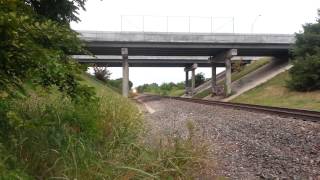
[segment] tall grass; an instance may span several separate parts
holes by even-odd
[[[143,121],[138,109],[128,100],[109,90],[100,90],[99,95],[95,100],[88,102],[75,102],[62,93],[54,89],[48,90],[38,89],[30,91],[25,98],[16,99],[4,101],[0,100],[0,134],[0,179],[169,179],[188,179],[192,177],[195,168],[201,167],[202,161],[203,148],[198,148],[191,139],[185,140],[170,138],[166,144],[157,149],[142,144],[139,140],[143,130]],[[94,84],[95,88],[100,88],[100,84]]]

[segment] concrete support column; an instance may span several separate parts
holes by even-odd
[[[195,83],[195,68],[192,68],[191,72],[192,70],[191,84],[191,95],[194,95]]]
[[[226,96],[229,96],[231,93],[231,60],[230,58],[226,58],[225,61],[226,70],[225,73],[226,71],[225,76],[225,88]]]
[[[124,97],[128,97],[129,93],[129,71],[128,54],[128,48],[121,48],[122,60],[123,58],[122,67],[123,67],[122,71],[123,75],[122,80],[122,94]]]
[[[211,66],[212,71],[211,84],[211,89],[212,95],[215,95],[216,93],[216,84],[217,86],[216,77],[216,64],[212,63],[212,68]]]
[[[192,64],[194,65],[189,66],[184,69],[186,73],[185,86],[186,90],[186,94],[193,95],[195,87],[195,69],[199,66],[196,64]],[[190,88],[189,77],[189,71],[192,71],[191,82],[191,86]]]
[[[186,68],[185,70],[185,74],[186,72],[185,76],[186,80],[185,78],[185,94],[188,94],[189,92],[189,72]]]

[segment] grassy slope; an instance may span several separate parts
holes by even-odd
[[[275,77],[267,82],[247,92],[232,100],[232,102],[255,104],[272,106],[283,107],[295,108],[313,110],[320,111],[320,91],[308,92],[299,92],[291,91],[286,88],[286,80],[288,80],[289,76],[288,72],[284,72]]]
[[[106,93],[110,93],[113,94],[118,95],[119,90],[117,89],[103,84],[103,82],[101,82],[93,77],[90,77],[90,75],[85,74],[80,77],[83,79],[82,83],[95,88],[96,91],[98,96],[101,96]]]
[[[182,96],[184,94],[185,90],[186,89],[173,89],[170,91],[165,91],[167,92],[161,91],[159,88],[156,93],[156,91],[150,91],[152,92],[148,91],[145,91],[145,93],[157,95],[161,95],[172,96]]]
[[[177,90],[170,91],[168,95],[171,96],[181,96],[185,93],[185,89],[175,89]]]
[[[116,161],[128,163],[124,167],[126,174],[118,179],[135,179],[135,177],[141,177],[137,179],[189,179],[193,179],[192,176],[198,172],[198,165],[204,165],[204,158],[206,154],[206,148],[200,143],[196,144],[192,143],[194,137],[189,136],[187,140],[183,140],[178,138],[175,138],[176,143],[179,143],[179,149],[175,143],[165,145],[161,145],[161,149],[152,149],[147,145],[139,142],[137,138],[136,141],[128,142],[125,148],[125,152],[120,152],[121,158],[112,161]],[[128,111],[124,114],[135,116],[137,116],[137,107],[128,99],[123,97],[118,93],[103,83],[88,75],[82,75],[83,83],[87,85],[95,88],[98,96],[107,96],[112,103],[108,106],[117,108],[114,110],[115,114],[123,114],[123,112]],[[143,129],[143,123],[138,127]],[[145,135],[142,131],[141,137]],[[165,137],[170,139],[174,137]],[[149,178],[151,177],[157,177],[155,178]],[[131,147],[133,143],[133,147]]]
[[[270,62],[270,59],[268,58],[264,58],[262,59],[261,59],[250,64],[246,66],[245,67],[242,71],[233,73],[232,76],[232,81],[236,81],[237,80],[254,71]]]
[[[252,63],[246,66],[245,67],[242,71],[238,72],[232,73],[232,82],[236,81],[237,80],[254,71],[270,62],[270,59],[266,58],[259,60]],[[203,98],[209,95],[210,95],[211,92],[210,89],[207,89],[195,95],[194,98]],[[223,83],[224,82],[220,82],[219,84]]]
[[[193,96],[193,98],[197,98],[201,99],[208,96],[209,94],[210,96],[211,90],[212,89],[207,89]]]

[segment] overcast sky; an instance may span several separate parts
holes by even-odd
[[[127,31],[155,31],[166,32],[167,30],[173,32],[225,32],[246,33],[289,33],[300,32],[302,24],[309,22],[314,22],[317,15],[317,9],[320,8],[320,0],[225,0],[221,1],[213,0],[102,0],[89,0],[86,4],[86,11],[80,11],[80,15],[81,22],[71,24],[72,28],[76,30],[118,31],[122,30]],[[130,80],[137,86],[146,83],[178,82],[184,80],[184,73],[183,68],[130,68]],[[109,68],[112,73],[111,78],[118,78],[122,76],[121,68]],[[206,77],[210,77],[210,70],[206,68],[198,68],[196,72],[204,72]],[[189,26],[189,16],[190,18],[190,29]],[[121,18],[122,20],[122,29],[121,26]],[[141,15],[145,15],[144,19]]]

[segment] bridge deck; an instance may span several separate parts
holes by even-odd
[[[84,40],[89,51],[96,55],[121,55],[121,48],[128,48],[129,56],[203,56],[210,57],[231,49],[238,49],[238,56],[288,56],[289,49],[295,40],[294,35],[288,34],[259,34],[211,33],[170,33],[148,32],[114,32],[92,31],[77,31],[80,33],[80,37]],[[131,61],[131,63],[140,63],[140,66],[181,66],[181,61],[179,65],[173,60],[168,58],[168,61],[157,59],[149,59],[151,63],[144,61]],[[103,63],[107,62],[114,63],[110,59],[98,60],[92,60],[89,62]],[[186,59],[185,64],[192,63],[201,63],[196,58],[192,61]],[[83,60],[82,62],[88,62]]]
[[[238,50],[239,55],[244,56],[267,56],[283,54],[287,53],[290,46],[294,41],[294,35],[286,34],[235,34],[231,33],[227,34],[205,33],[172,33],[128,32],[106,32],[84,31],[79,31],[83,40],[86,41],[88,49],[93,53],[97,55],[120,55],[120,48],[125,47],[129,48],[129,54],[132,55],[167,56],[213,56],[221,51],[234,48]]]

